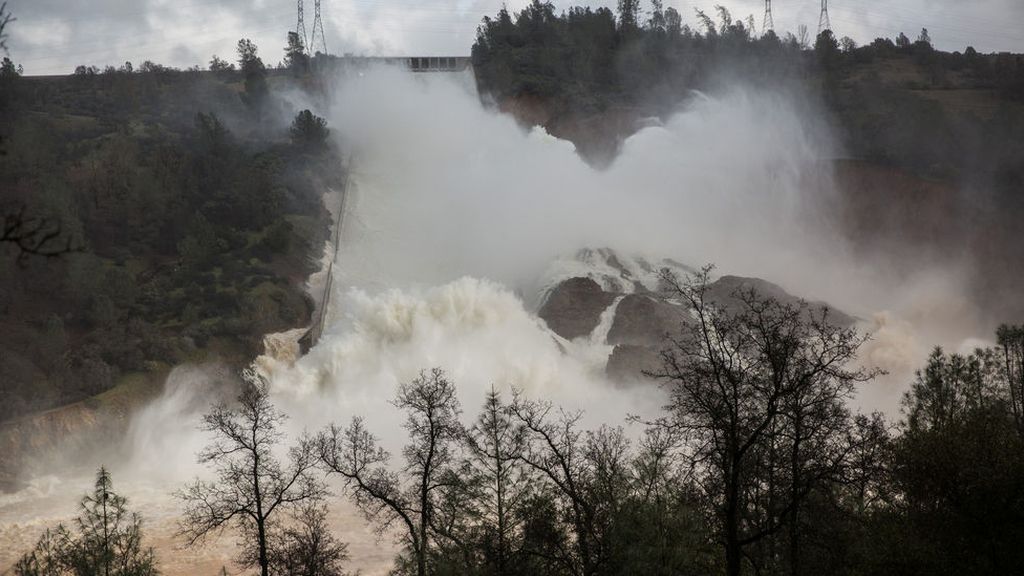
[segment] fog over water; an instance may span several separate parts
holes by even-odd
[[[890,376],[867,386],[857,401],[865,408],[896,413],[898,396],[932,344],[959,347],[988,332],[978,325],[959,268],[872,263],[855,259],[824,213],[835,194],[827,162],[840,154],[826,128],[815,123],[814,102],[792,94],[736,87],[722,94],[686,96],[675,115],[628,138],[611,167],[597,171],[578,157],[571,143],[553,138],[540,129],[526,132],[510,118],[481,106],[469,75],[414,75],[385,68],[339,79],[330,108],[322,111],[343,151],[354,151],[352,192],[348,200],[328,325],[319,344],[296,362],[264,360],[278,404],[290,415],[288,428],[295,433],[359,415],[394,455],[402,443],[399,414],[390,404],[398,384],[433,366],[444,367],[458,384],[466,420],[473,418],[487,390],[517,388],[529,395],[588,412],[586,424],[623,424],[627,414],[655,414],[662,399],[654,386],[622,386],[603,375],[609,348],[600,337],[566,343],[535,318],[541,292],[550,281],[568,274],[558,259],[586,247],[609,247],[622,253],[674,259],[694,267],[714,262],[717,273],[762,277],[808,299],[825,301],[857,318],[875,337],[862,354],[864,362],[890,371]],[[215,567],[231,556],[229,544],[200,553],[173,549],[174,505],[168,494],[198,472],[194,455],[206,440],[197,430],[199,415],[222,392],[206,368],[180,367],[172,373],[163,396],[136,415],[113,477],[147,518],[167,574],[190,574],[189,561]],[[78,479],[44,475],[22,493],[0,498],[0,525],[28,529],[0,529],[0,549],[27,548],[41,527],[73,512],[75,499],[89,486],[91,469]],[[362,521],[340,497],[332,499],[333,523],[352,544],[353,567],[380,574],[391,555],[387,546],[379,547]],[[0,553],[0,572],[15,559]]]

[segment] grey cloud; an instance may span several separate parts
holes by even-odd
[[[33,74],[68,73],[79,63],[103,65],[151,60],[174,66],[187,66],[205,62],[214,54],[233,59],[235,42],[241,37],[253,38],[267,64],[280,62],[287,31],[295,27],[295,0],[137,0],[127,5],[123,0],[9,0],[9,8],[18,19],[10,28],[11,57]],[[399,4],[382,0],[322,0],[328,47],[333,53],[400,54],[424,53],[468,54],[480,19],[501,9],[502,0],[402,0]],[[921,28],[928,28],[935,43],[945,50],[962,50],[969,44],[981,51],[1024,51],[1024,35],[1017,30],[1017,22],[1024,22],[1024,0],[829,0],[833,28],[839,36],[850,36],[862,44],[880,36],[893,37],[901,31],[915,37]],[[695,26],[694,7],[713,12],[715,4],[725,4],[738,19],[752,15],[760,25],[764,0],[667,0],[664,5],[676,7],[688,23]],[[794,32],[801,23],[814,32],[817,27],[819,0],[792,0],[774,3],[776,30]],[[306,0],[307,30],[312,28],[313,0]],[[594,0],[590,5],[614,8],[616,0]],[[554,1],[557,10],[586,2]],[[520,9],[529,0],[509,0],[510,10]]]

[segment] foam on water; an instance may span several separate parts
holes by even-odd
[[[390,403],[399,384],[415,377],[422,369],[438,366],[444,368],[457,384],[467,421],[472,419],[492,385],[506,392],[513,387],[532,397],[548,399],[571,408],[586,409],[589,421],[621,423],[629,412],[651,413],[661,403],[658,394],[619,390],[604,377],[604,364],[610,351],[604,342],[584,340],[566,344],[537,319],[512,291],[494,282],[466,277],[431,289],[394,289],[373,295],[354,288],[344,295],[340,306],[347,313],[309,354],[290,367],[282,366],[271,376],[281,404],[303,414],[302,426],[320,425],[330,420],[342,422],[355,415],[367,415],[371,430],[383,437],[389,449],[396,450],[401,445],[400,416]]]

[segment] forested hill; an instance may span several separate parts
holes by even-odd
[[[835,116],[850,156],[906,167],[934,177],[955,177],[984,169],[1001,184],[1020,186],[1024,177],[1024,56],[1013,54],[982,55],[967,46],[964,52],[946,53],[933,48],[926,29],[914,41],[902,34],[894,40],[881,38],[864,47],[826,31],[816,39],[787,33],[784,37],[756,30],[752,18],[738,21],[722,6],[716,14],[683,15],[654,1],[650,10],[642,10],[639,0],[621,2],[618,16],[606,8],[573,8],[558,15],[551,4],[535,1],[514,15],[505,10],[484,19],[471,53],[481,92],[530,120],[540,120],[554,133],[574,139],[583,153],[598,161],[607,160],[618,139],[632,131],[636,117],[668,115],[691,90],[711,91],[738,83],[762,88],[802,84],[812,96],[819,97]]]
[[[240,47],[240,69],[217,60],[210,71],[176,71],[154,64],[103,71],[83,66],[72,76],[60,78],[24,78],[6,58],[0,78],[0,217],[3,223],[0,266],[0,422],[34,411],[93,397],[123,383],[161,382],[169,367],[181,362],[215,359],[243,365],[262,350],[262,335],[307,324],[313,306],[304,293],[304,283],[324,243],[329,221],[320,196],[328,185],[340,179],[339,164],[327,145],[325,127],[307,114],[292,126],[297,113],[275,95],[281,87],[311,88],[309,76],[267,71],[250,42]]]
[[[613,160],[622,141],[652,116],[666,118],[697,90],[713,94],[738,86],[798,95],[809,114],[833,127],[842,159],[834,166],[841,202],[829,212],[858,248],[876,251],[869,256],[876,261],[896,252],[966,258],[974,268],[971,277],[980,302],[999,303],[992,319],[1024,318],[1024,304],[1019,303],[1020,262],[1024,260],[1024,247],[1016,240],[1024,213],[1024,55],[979,53],[971,47],[950,54],[933,48],[928,31],[892,39],[880,38],[865,47],[827,31],[814,39],[805,33],[779,35],[754,29],[752,19],[738,20],[722,7],[714,14],[682,14],[657,2],[621,1],[617,14],[606,8],[575,8],[557,14],[551,4],[535,1],[516,14],[505,10],[484,19],[471,53],[482,97],[528,124],[545,126],[551,134],[574,141],[580,153],[597,166]]]

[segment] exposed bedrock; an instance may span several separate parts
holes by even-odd
[[[558,270],[571,270],[576,276],[555,278],[538,314],[551,330],[566,340],[602,337],[593,333],[600,323],[602,314],[619,299],[607,335],[600,344],[611,346],[605,369],[609,377],[619,382],[631,382],[644,378],[644,372],[656,371],[660,365],[660,352],[664,349],[666,336],[680,333],[685,323],[692,321],[689,308],[664,296],[657,289],[657,274],[651,266],[638,268],[637,262],[647,262],[643,259],[624,257],[609,249],[579,251],[571,267],[561,263]],[[708,286],[706,297],[709,302],[729,312],[738,311],[742,306],[741,294],[752,290],[762,297],[772,298],[785,305],[798,305],[802,299],[765,280],[735,276],[722,276]],[[845,327],[853,324],[855,319],[841,311],[829,309],[829,319],[835,325]],[[808,312],[816,315],[829,306],[821,302],[808,302]],[[690,269],[673,261],[672,266],[682,271]],[[664,260],[657,265],[667,267]]]
[[[605,291],[591,278],[575,277],[561,282],[552,291],[539,311],[539,315],[555,333],[567,339],[572,339],[587,336],[598,326],[601,314],[614,302],[616,295]]]
[[[796,296],[790,294],[777,285],[762,279],[733,276],[723,276],[710,285],[707,296],[708,300],[728,311],[736,311],[742,304],[738,295],[752,290],[762,297],[771,298],[785,305],[798,305],[801,299]],[[831,307],[826,303],[822,302],[808,301],[809,311],[816,314],[827,308],[830,322],[836,326],[845,327],[853,325],[856,319]]]
[[[666,336],[679,331],[682,323],[689,317],[685,308],[648,294],[631,294],[624,297],[617,307],[615,316],[607,338],[607,344],[615,345],[624,344],[638,346],[660,347]]]
[[[656,373],[661,365],[661,358],[655,347],[625,344],[620,344],[615,346],[607,361],[606,368],[606,374],[612,379],[619,382],[629,382],[644,377],[645,373]]]

